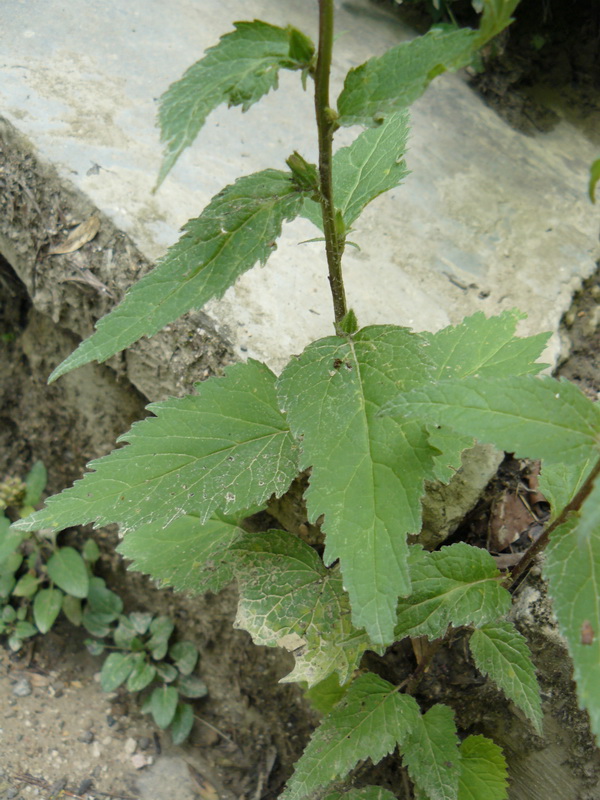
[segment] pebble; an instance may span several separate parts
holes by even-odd
[[[11,800],[17,796],[19,791],[16,787],[11,787],[7,790],[6,795],[7,800]]]
[[[32,692],[32,688],[30,683],[26,678],[18,679],[13,687],[12,692],[16,697],[22,697],[29,696]]]
[[[151,741],[149,737],[144,736],[139,739],[139,746],[140,750],[146,750],[150,747]]]
[[[87,730],[78,736],[78,741],[87,744],[91,744],[94,740],[94,734],[91,730]]]
[[[137,748],[137,741],[133,738],[129,737],[125,742],[124,746],[124,750],[126,754],[130,755],[134,754]]]
[[[81,796],[86,794],[90,790],[93,785],[93,779],[87,778],[80,783],[77,790],[77,794]]]

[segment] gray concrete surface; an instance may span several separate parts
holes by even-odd
[[[261,18],[276,24],[291,23],[314,35],[317,5],[296,0],[160,0],[4,0],[0,9],[0,113],[30,140],[42,159],[55,165],[63,179],[76,185],[153,259],[178,237],[178,228],[226,184],[238,177],[268,166],[280,167],[294,148],[309,158],[315,158],[311,95],[302,91],[297,75],[283,73],[279,88],[245,114],[223,108],[211,115],[195,146],[186,152],[157,195],[151,195],[162,153],[155,122],[156,98],[237,19]],[[598,253],[598,213],[586,198],[587,168],[598,155],[596,148],[566,121],[552,132],[529,138],[510,129],[471,91],[460,76],[442,76],[414,106],[408,165],[412,172],[405,185],[374,202],[356,224],[353,237],[362,250],[348,249],[346,264],[348,297],[362,324],[386,321],[432,331],[479,309],[489,314],[515,306],[529,314],[522,332],[555,330],[582,278],[592,273]],[[309,222],[299,220],[287,226],[278,249],[265,268],[248,273],[220,300],[207,308],[220,332],[231,340],[239,353],[263,358],[277,370],[312,338],[331,333],[331,309],[320,245],[298,243],[317,234]],[[346,70],[410,35],[384,9],[365,0],[339,1],[334,81],[339,88]],[[552,360],[559,350],[556,336],[547,355]],[[344,131],[338,142],[344,144],[357,131]]]

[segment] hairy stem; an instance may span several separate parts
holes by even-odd
[[[347,308],[341,263],[344,247],[344,236],[337,230],[333,197],[332,172],[332,150],[333,134],[336,128],[335,113],[329,106],[329,84],[332,55],[334,22],[334,0],[319,0],[319,37],[318,56],[315,74],[315,106],[318,135],[321,202],[330,287],[332,295],[336,329],[339,333],[338,325],[347,312]]]
[[[515,588],[526,572],[537,555],[544,550],[548,543],[551,535],[559,526],[566,522],[571,513],[579,511],[583,503],[593,489],[594,483],[600,472],[600,459],[595,465],[579,490],[570,502],[566,505],[558,516],[524,554],[522,558],[510,573],[509,581],[511,590]]]

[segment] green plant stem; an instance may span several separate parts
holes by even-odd
[[[524,575],[537,555],[544,550],[548,543],[551,535],[559,526],[565,523],[571,513],[579,511],[583,503],[592,491],[595,480],[600,473],[600,460],[598,460],[583,484],[571,501],[566,505],[558,516],[524,554],[521,559],[511,572],[508,581],[512,592]]]
[[[344,248],[344,237],[337,231],[332,179],[333,135],[336,128],[335,113],[329,106],[329,84],[332,55],[334,22],[334,0],[319,0],[319,35],[318,56],[315,74],[315,108],[318,133],[320,189],[326,251],[336,327],[339,333],[338,325],[347,313],[347,309],[341,262]]]

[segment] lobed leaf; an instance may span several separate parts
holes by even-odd
[[[395,687],[372,673],[367,673],[360,676],[353,682],[344,698],[323,721],[313,734],[302,756],[296,764],[294,773],[281,796],[281,800],[299,800],[322,786],[345,776],[359,761],[369,758],[375,763],[393,751],[398,743],[402,747],[410,732],[418,723],[420,716],[416,701],[410,696],[399,694]]]
[[[461,754],[458,800],[508,800],[508,793],[507,789],[508,779],[507,764],[500,747],[486,737],[479,735],[472,735],[463,740],[459,749]]]
[[[465,435],[470,435],[521,457],[537,458],[568,464],[576,464],[588,459],[595,453],[600,435],[600,407],[591,402],[574,384],[564,380],[559,381],[546,377],[521,376],[512,378],[469,378],[445,381],[400,395],[380,411],[384,415],[414,417],[438,424],[444,424]]]
[[[423,715],[418,715],[404,743],[400,747],[404,762],[411,778],[430,800],[456,800],[458,793],[458,785],[460,773],[460,755],[453,711],[445,705],[435,704]]]
[[[235,559],[235,570],[240,596],[234,627],[244,629],[250,633],[255,644],[272,647],[279,646],[291,650],[296,659],[295,668],[283,681],[306,681],[309,686],[314,686],[333,672],[338,673],[341,684],[347,682],[358,665],[363,651],[374,648],[364,633],[352,628],[348,597],[343,588],[339,571],[327,569],[315,551],[301,540],[291,534],[280,531],[271,531],[263,534],[245,535],[232,545],[229,552]]]
[[[413,590],[411,595],[398,603],[395,639],[425,635],[432,640],[444,636],[449,625],[458,626],[470,624],[481,625],[496,619],[509,611],[511,604],[511,594],[500,585],[501,575],[488,551],[462,543],[456,543],[432,553],[423,550],[418,546],[410,546],[409,563]]]
[[[301,210],[302,196],[290,173],[269,169],[239,179],[216,195],[198,218],[188,221],[183,229],[184,235],[167,252],[151,271],[132,286],[121,303],[98,321],[95,332],[51,373],[50,381],[71,370],[93,360],[101,362],[145,336],[150,336],[191,309],[202,307],[208,300],[220,297],[244,273],[258,262],[264,264],[273,250],[284,221],[293,219]]]
[[[469,646],[477,668],[501,688],[504,693],[532,722],[538,734],[542,734],[542,720],[543,716],[539,689],[530,652],[525,639],[516,629],[512,623],[499,621],[481,626],[474,631],[469,641]]]
[[[592,526],[585,536],[579,535],[577,518],[573,517],[554,531],[545,553],[544,574],[548,581],[548,586],[560,632],[566,640],[574,666],[574,675],[580,705],[588,711],[592,730],[599,742],[600,739],[600,659],[600,526]],[[584,509],[589,502],[599,498],[596,488],[584,504],[582,514],[584,519],[588,512]]]
[[[390,115],[379,127],[362,132],[350,146],[339,149],[333,157],[333,194],[335,207],[341,211],[346,228],[349,228],[362,212],[366,205],[382,193],[399,185],[409,173],[403,157],[406,151],[408,132],[408,115],[405,111]],[[323,229],[321,205],[306,196],[301,214],[314,223],[319,229]]]
[[[340,558],[345,587],[349,593],[355,627],[365,627],[370,638],[378,644],[393,642],[397,598],[410,593],[410,580],[406,559],[408,551],[406,535],[421,530],[421,499],[425,477],[432,476],[433,456],[438,452],[429,446],[426,433],[419,424],[378,416],[378,408],[398,392],[427,381],[430,366],[419,336],[393,326],[375,326],[360,330],[351,338],[331,337],[314,342],[286,366],[277,384],[281,404],[285,409],[292,432],[302,443],[301,469],[313,467],[306,499],[310,522],[324,514],[323,530],[326,534],[325,564]]]
[[[511,310],[487,319],[482,312],[477,312],[466,318],[458,325],[447,327],[435,333],[425,332],[421,334],[428,343],[428,355],[435,364],[434,379],[439,381],[473,376],[499,378],[539,373],[547,365],[536,363],[549,339],[549,332],[527,337],[515,337],[517,322],[526,316],[515,310]]]
[[[117,551],[125,558],[132,560],[129,569],[148,573],[163,586],[171,586],[179,591],[198,593],[211,592],[216,593],[233,581],[232,565],[225,557],[228,549],[243,533],[239,520],[215,512],[203,525],[198,516],[187,514],[161,528],[152,523],[146,524],[127,534],[117,547]]]
[[[421,96],[433,79],[447,70],[455,70],[468,64],[477,45],[477,32],[467,29],[449,31],[431,30],[425,35],[391,48],[381,56],[372,58],[356,68],[350,70],[346,76],[343,89],[338,99],[339,125],[346,126],[357,124],[372,127],[378,124],[387,115],[406,108]]]
[[[210,112],[223,102],[231,106],[241,105],[243,112],[272,89],[278,87],[278,73],[281,68],[302,69],[308,66],[313,56],[314,46],[306,36],[293,27],[282,28],[257,20],[251,22],[236,22],[234,31],[224,35],[216,46],[208,49],[204,57],[189,68],[181,79],[172,84],[161,98],[158,122],[161,132],[161,140],[165,145],[165,154],[157,184],[160,185],[183,151],[194,141]]]
[[[272,494],[283,494],[297,473],[296,448],[284,418],[278,409],[274,389],[274,376],[266,366],[256,361],[231,366],[223,378],[209,380],[197,386],[198,394],[154,404],[148,407],[156,416],[137,423],[122,438],[131,444],[89,464],[95,472],[88,473],[71,488],[48,500],[46,507],[16,524],[16,529],[31,530],[47,527],[58,530],[70,525],[94,522],[99,525],[117,521],[124,532],[147,526],[166,527],[184,515],[197,515],[203,523],[218,507],[230,512],[263,502]]]

